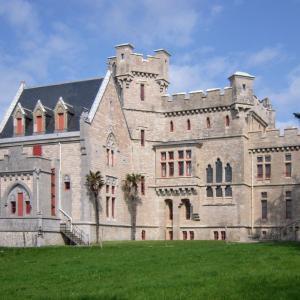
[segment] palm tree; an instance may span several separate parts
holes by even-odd
[[[142,175],[133,173],[131,174],[127,174],[124,182],[122,187],[124,194],[128,207],[131,217],[131,239],[135,241],[136,231],[136,226],[137,210],[137,206],[140,202],[141,200],[138,193],[138,185],[141,180],[141,176]]]
[[[100,172],[101,171],[96,171],[95,173],[91,171],[86,176],[86,186],[93,200],[93,204],[95,211],[96,231],[96,243],[99,244],[99,237],[100,217],[99,218],[100,211],[100,206],[99,195],[102,188],[104,184],[103,178]],[[102,246],[102,240],[101,242],[101,248]]]
[[[300,113],[294,113],[294,116],[298,119],[300,119]]]

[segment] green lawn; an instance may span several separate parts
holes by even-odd
[[[57,247],[25,249],[0,249],[0,299],[101,299],[105,300],[132,299],[300,299],[300,245],[295,243],[262,243],[248,244],[228,243],[209,241],[175,241],[173,242],[113,242],[105,243],[103,249],[96,247]]]

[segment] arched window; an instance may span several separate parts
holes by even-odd
[[[107,138],[106,145],[106,165],[109,166],[113,167],[115,164],[116,163],[115,156],[116,141],[115,137],[113,133],[110,133]]]
[[[210,164],[209,164],[206,170],[206,179],[207,183],[212,183],[213,181],[213,169]]]
[[[225,169],[225,181],[228,182],[232,182],[232,168],[229,163],[227,163]]]
[[[223,195],[222,191],[222,187],[221,186],[217,186],[216,189],[216,197],[222,197]]]
[[[207,197],[213,197],[213,191],[212,186],[211,188],[210,186],[206,188],[206,193]]]
[[[225,191],[225,197],[232,197],[232,187],[230,186],[226,186]]]
[[[211,128],[211,124],[210,119],[211,118],[207,117],[206,122],[206,126],[207,128]]]
[[[31,214],[32,207],[31,200],[29,194],[26,189],[23,185],[18,184],[13,186],[9,193],[8,192],[7,198],[10,204],[10,215],[16,215],[20,217]]]
[[[230,123],[230,119],[228,115],[226,115],[225,120],[225,126],[228,127],[229,127]]]
[[[215,164],[216,166],[216,181],[217,183],[221,183],[223,179],[222,172],[223,174],[222,164],[221,160],[218,158]]]
[[[187,130],[191,130],[191,123],[189,118],[187,121]]]
[[[173,132],[174,130],[174,126],[173,121],[170,121],[170,132]]]

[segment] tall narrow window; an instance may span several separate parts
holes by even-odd
[[[212,186],[211,188],[210,186],[206,188],[206,191],[207,197],[211,198],[212,196],[213,198],[213,191]]]
[[[115,193],[115,186],[112,186],[111,189],[111,194],[114,195]]]
[[[229,127],[230,123],[230,119],[228,115],[225,117],[225,126],[228,127]]]
[[[114,150],[111,150],[111,165],[113,168],[114,164]]]
[[[186,220],[190,220],[191,218],[191,204],[189,200],[183,200],[183,203],[185,207],[185,216]]]
[[[42,124],[43,120],[42,116],[37,116],[36,119],[36,131],[37,133],[41,133],[43,130],[43,126]]]
[[[214,240],[218,240],[219,238],[219,236],[218,231],[214,231]]]
[[[17,196],[18,206],[18,216],[23,216],[23,207],[24,195],[21,191],[20,194],[19,192]]]
[[[42,146],[38,144],[39,145],[34,145],[33,148],[33,156],[42,156]]]
[[[190,236],[190,240],[194,240],[194,231],[189,231]]]
[[[232,168],[230,164],[228,163],[227,162],[225,169],[225,181],[228,182],[232,182]]]
[[[169,156],[169,160],[173,160],[174,158],[174,153],[175,152],[172,151],[168,152]]]
[[[183,240],[187,240],[187,231],[183,231],[182,233],[183,235]]]
[[[292,219],[292,195],[291,191],[286,191],[285,195],[286,205],[286,219]]]
[[[269,164],[265,164],[265,177],[266,179],[270,179],[271,177],[271,164],[267,163]]]
[[[217,186],[216,189],[216,197],[222,197],[223,195],[222,191],[222,187],[221,186]]]
[[[226,240],[226,232],[225,231],[221,231],[221,238],[222,240]]]
[[[186,176],[191,176],[192,174],[192,162],[190,161],[186,161]]]
[[[145,177],[143,176],[141,176],[141,195],[145,195]]]
[[[161,177],[166,177],[166,163],[161,163]]]
[[[145,85],[144,84],[140,84],[140,100],[143,101],[145,100]]]
[[[61,131],[65,129],[64,118],[64,113],[58,113],[58,127],[57,129]]]
[[[232,187],[230,186],[226,186],[225,189],[225,197],[232,197]]]
[[[262,215],[262,219],[267,219],[267,200],[261,200],[261,207]]]
[[[107,219],[109,216],[109,203],[110,197],[106,197],[106,215]]]
[[[263,179],[263,165],[262,164],[258,164],[257,167],[257,179]]]
[[[206,170],[206,177],[207,183],[212,183],[213,181],[213,169],[210,164],[209,164]]]
[[[142,240],[145,240],[146,238],[146,231],[144,230],[142,230],[141,235]]]
[[[54,216],[56,215],[56,181],[55,168],[51,169],[51,215]]]
[[[211,124],[210,119],[211,118],[207,117],[206,122],[206,126],[208,129],[211,128]]]
[[[16,212],[16,202],[15,201],[11,201],[11,214],[15,214]]]
[[[106,193],[109,193],[109,187],[110,187],[107,183],[106,188]]]
[[[223,169],[221,160],[218,158],[215,164],[216,166],[216,181],[217,183],[221,183],[223,179]]]
[[[23,134],[23,129],[22,118],[17,118],[16,130],[16,134]]]
[[[144,146],[145,144],[145,130],[142,129],[140,132],[141,138],[141,146]]]
[[[173,132],[174,130],[174,126],[173,121],[170,121],[170,132]]]
[[[168,163],[169,167],[169,176],[172,177],[174,176],[174,162],[170,162]]]
[[[31,206],[30,201],[26,201],[25,203],[26,209],[26,214],[29,215],[30,215],[31,211]]]
[[[184,176],[184,161],[179,161],[178,164],[178,175],[180,176]]]
[[[179,159],[183,159],[184,157],[184,152],[185,151],[182,150],[178,151],[178,157]]]
[[[166,160],[166,152],[161,152],[161,160],[164,161]]]
[[[114,220],[115,217],[115,199],[116,198],[112,197],[111,206],[111,215]]]
[[[285,177],[291,177],[292,171],[292,165],[289,161],[288,163],[285,163]]]
[[[106,149],[106,165],[109,166],[110,160],[110,150],[108,149]]]
[[[191,122],[189,118],[187,121],[187,130],[191,130]]]

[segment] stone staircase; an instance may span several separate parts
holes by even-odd
[[[69,241],[71,245],[89,245],[89,240],[87,235],[80,229],[75,225],[71,223],[61,223],[60,226],[60,231],[65,238]]]

